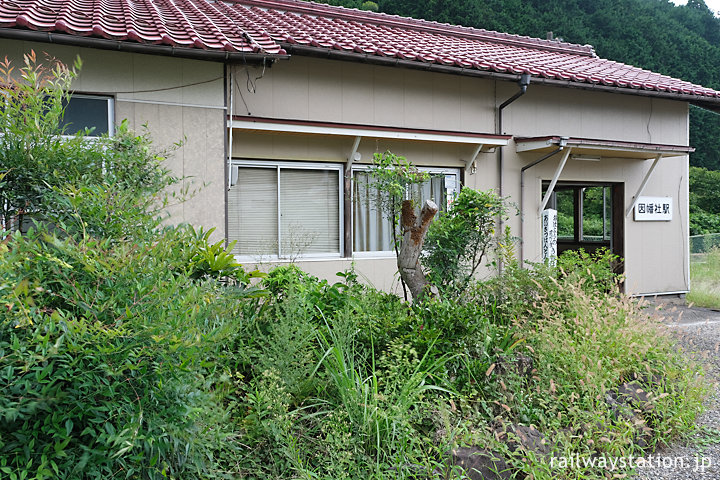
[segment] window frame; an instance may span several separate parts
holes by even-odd
[[[79,93],[73,93],[69,95],[68,104],[74,98],[81,98],[98,100],[104,98],[107,102],[107,112],[108,130],[107,134],[109,138],[115,136],[115,102],[116,100],[114,96],[103,94]],[[96,141],[103,135],[92,135],[86,136],[84,138],[91,141]],[[75,138],[79,135],[73,134],[62,134],[60,138],[70,139]]]
[[[278,262],[285,262],[292,259],[303,260],[343,259],[344,217],[343,192],[344,164],[340,163],[273,160],[238,158],[232,158],[230,165],[230,188],[236,184],[232,179],[239,174],[239,168],[258,168],[275,169],[277,176],[277,226],[278,230],[277,239],[277,253],[273,254],[239,255],[234,255],[237,260],[244,263],[263,261]],[[280,173],[281,169],[304,170],[336,171],[338,176],[338,221],[339,225],[338,252],[328,252],[306,253],[294,255],[282,255],[282,248],[280,186]],[[230,242],[230,231],[227,236]]]
[[[365,251],[359,252],[355,251],[354,246],[354,234],[355,230],[354,215],[351,215],[350,222],[352,247],[351,254],[353,258],[368,258],[366,259],[377,258],[381,259],[388,258],[395,258],[396,254],[394,250]],[[456,182],[456,194],[462,188],[461,177],[462,169],[458,167],[425,167],[417,166],[418,171],[427,172],[431,174],[442,174],[445,176],[454,175]],[[372,168],[373,164],[353,164],[351,168],[351,186],[354,181],[355,171],[368,171]],[[351,206],[354,204],[354,188],[351,188],[350,197]]]

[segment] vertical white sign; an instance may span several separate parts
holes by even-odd
[[[542,257],[544,261],[549,261],[551,265],[556,265],[557,253],[557,240],[558,234],[557,211],[553,209],[547,209],[542,212]]]
[[[446,175],[444,179],[444,185],[446,192],[446,208],[448,212],[450,210],[457,196],[458,190],[457,180],[455,175]]]

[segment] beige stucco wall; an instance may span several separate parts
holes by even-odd
[[[624,219],[625,239],[624,244],[627,292],[632,293],[680,292],[688,290],[687,263],[687,230],[688,226],[687,193],[688,170],[686,157],[663,158],[652,175],[644,192],[643,196],[673,196],[674,219],[669,222],[635,222],[632,213]],[[652,164],[652,160],[602,158],[600,162],[569,160],[563,172],[562,180],[575,181],[624,182],[625,203],[623,213],[629,205],[642,180]],[[551,179],[561,156],[558,155],[544,164],[534,168],[526,174],[524,200],[524,259],[530,261],[539,261],[541,243],[539,234],[541,224],[537,209],[541,195],[541,181]],[[519,230],[519,219],[514,219],[513,228]],[[519,185],[512,185],[511,191],[519,193]],[[514,183],[520,180],[513,176]]]
[[[492,131],[494,83],[465,77],[347,62],[298,57],[278,62],[262,74],[262,68],[238,67],[233,70],[239,89],[234,101],[233,110],[235,114],[304,120],[318,120],[332,122],[464,131]],[[254,92],[246,87],[247,74],[254,81]]]
[[[256,68],[235,68],[233,75],[238,79],[233,114],[308,121],[488,133],[496,133],[495,107],[517,92],[517,85],[508,82],[312,58],[296,58],[278,63],[264,72]],[[526,94],[504,110],[503,133],[519,136],[557,135],[634,142],[684,145],[689,143],[687,103],[638,96],[614,94],[531,84]],[[674,292],[687,290],[687,156],[662,159],[642,195],[674,197],[675,216],[671,222],[635,222],[630,214],[624,221],[627,288],[630,293]],[[234,131],[233,154],[235,158],[344,162],[352,147],[352,137]],[[364,163],[371,160],[373,153],[391,150],[420,166],[462,167],[473,151],[473,145],[387,140],[364,137],[359,148]],[[609,153],[601,162],[569,161],[560,181],[624,182],[626,208],[653,160],[619,159]],[[522,215],[509,219],[514,235],[524,234],[524,259],[538,261],[540,253],[540,225],[537,213],[542,180],[550,180],[559,161],[559,155],[526,172]],[[512,141],[504,151],[503,194],[520,205],[520,168],[543,155],[533,152],[518,154]],[[375,286],[394,286],[395,268],[393,259],[357,259],[354,267]],[[474,188],[498,190],[497,154],[481,153],[477,160],[477,173],[464,175],[464,183]],[[348,266],[348,261],[326,260],[301,263],[309,272],[329,278]],[[254,89],[247,89],[245,81],[248,71],[254,82]]]
[[[83,63],[81,73],[72,85],[77,93],[104,94],[115,97],[115,123],[127,119],[131,128],[142,134],[145,125],[158,150],[173,149],[166,163],[175,176],[186,177],[181,187],[197,193],[184,203],[170,207],[173,222],[188,222],[208,228],[217,227],[216,238],[223,238],[225,234],[224,193],[224,137],[224,83],[223,64],[153,55],[147,55],[11,40],[0,40],[0,51],[19,66],[24,53],[34,50],[41,61],[49,55],[71,65],[78,54]],[[183,146],[174,149],[173,145],[181,141]]]

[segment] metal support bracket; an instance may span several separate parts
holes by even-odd
[[[547,191],[541,203],[540,207],[538,211],[538,216],[541,216],[554,190],[556,184],[566,164],[572,150],[572,148],[566,148]]]
[[[663,156],[663,153],[657,155],[652,164],[650,168],[646,174],[642,182],[635,195],[632,197],[630,206],[628,208],[625,213],[626,217],[632,212],[645,188],[651,175],[658,164],[660,160]]]
[[[466,171],[470,170],[470,174],[475,174],[477,169],[476,166],[476,161],[477,157],[485,145],[481,144],[478,144],[473,152],[473,153],[469,159],[466,163],[465,169]]]
[[[362,138],[361,136],[356,136],[349,156],[348,156],[346,164],[346,169],[348,170],[351,168],[358,150],[359,145]]]

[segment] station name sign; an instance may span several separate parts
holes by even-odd
[[[642,196],[639,197],[634,209],[634,221],[671,221],[673,214],[673,197],[650,197]]]

